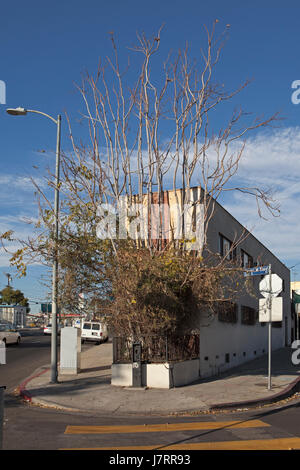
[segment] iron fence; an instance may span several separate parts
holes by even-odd
[[[141,362],[146,363],[179,362],[199,358],[200,348],[200,339],[199,334],[195,334],[191,335],[171,336],[144,336],[137,339],[122,337],[113,337],[113,363],[129,363],[133,362],[133,344],[139,342],[141,345]]]

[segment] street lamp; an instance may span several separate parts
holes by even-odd
[[[55,119],[49,115],[43,112],[35,110],[31,110],[20,107],[16,108],[9,108],[6,110],[8,114],[16,116],[23,116],[30,112],[33,113],[40,114],[52,120],[57,126],[56,158],[55,194],[54,206],[55,226],[54,236],[55,240],[55,255],[53,260],[52,273],[52,324],[51,347],[51,384],[57,383],[58,372],[57,369],[57,356],[58,358],[57,349],[57,288],[58,280],[57,276],[58,270],[57,244],[58,240],[58,224],[59,202],[59,191],[60,169],[60,154],[61,132],[61,115],[58,115],[57,119]]]

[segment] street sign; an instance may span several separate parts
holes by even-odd
[[[246,270],[245,269],[244,276],[250,276],[261,275],[259,276],[265,275],[269,273],[269,266],[260,266],[258,267],[250,268]]]
[[[282,321],[282,316],[283,306],[282,297],[273,297],[272,300],[271,321],[271,322],[278,321]],[[259,322],[268,322],[270,321],[269,314],[269,299],[263,298],[259,300]]]
[[[268,298],[270,294],[272,298],[274,298],[278,296],[281,292],[283,287],[283,282],[281,278],[276,274],[271,274],[271,286],[272,292],[270,292],[270,275],[268,274],[260,281],[259,286],[260,293],[266,298]]]
[[[47,313],[52,313],[52,303],[41,303],[41,312],[46,314]]]

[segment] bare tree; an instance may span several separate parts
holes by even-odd
[[[217,37],[215,22],[210,30],[206,28],[206,47],[201,52],[201,65],[190,60],[188,47],[174,55],[169,54],[165,61],[160,59],[161,27],[153,38],[149,39],[143,34],[137,36],[137,44],[130,50],[134,58],[133,65],[122,70],[117,45],[113,35],[111,39],[113,55],[100,62],[95,77],[87,73],[78,88],[84,104],[81,120],[88,125],[89,145],[78,144],[72,130],[71,120],[67,117],[73,152],[62,156],[62,165],[60,239],[61,293],[69,292],[64,298],[75,299],[79,291],[88,291],[94,302],[111,299],[110,311],[117,320],[113,325],[134,330],[147,319],[147,329],[155,323],[153,317],[157,318],[157,328],[177,328],[178,320],[170,314],[170,308],[166,308],[167,298],[184,321],[192,298],[197,300],[197,306],[232,298],[233,291],[238,292],[235,276],[225,257],[217,256],[210,252],[207,236],[208,225],[214,214],[216,201],[227,191],[240,191],[256,198],[259,216],[263,206],[274,216],[280,211],[269,190],[257,187],[240,187],[232,183],[238,171],[249,132],[271,125],[279,118],[277,114],[265,119],[254,118],[240,109],[234,111],[217,133],[213,131],[214,116],[217,110],[249,85],[248,80],[232,91],[226,91],[224,85],[215,83],[214,74],[221,57],[228,30]],[[155,243],[148,224],[146,236],[138,236],[133,244],[128,235],[121,241],[113,231],[106,240],[98,240],[96,226],[106,215],[98,210],[104,204],[117,210],[125,202],[127,229],[131,217],[139,215],[141,221],[150,221],[153,202],[160,208],[167,200],[167,195],[171,195],[173,203],[180,208],[181,237],[171,237],[165,242],[163,234],[163,213],[159,215],[158,235]],[[25,260],[39,258],[49,262],[53,255],[52,231],[53,217],[52,206],[40,187],[35,186],[39,193],[40,225],[46,229],[38,238],[23,242],[23,248],[13,255],[12,262],[24,271]],[[200,205],[203,209],[203,244],[188,256],[184,234],[187,223],[186,205],[192,209]],[[137,301],[138,292],[142,292],[141,279],[148,283],[145,266],[156,290],[166,291],[157,304],[150,304],[148,291]],[[199,285],[212,285],[208,296],[203,296]],[[179,284],[175,286],[173,277],[175,264]],[[170,255],[174,261],[166,271],[161,267],[170,261]],[[161,73],[155,74],[157,61],[162,65]],[[246,231],[235,241],[236,246],[246,235]],[[135,269],[135,275],[127,275],[130,268]],[[241,266],[235,266],[236,272],[241,275]],[[52,174],[48,176],[49,184],[53,186]],[[11,234],[5,233],[3,239],[11,239]],[[116,229],[120,228],[121,220],[117,219]],[[176,293],[172,301],[172,285]],[[144,321],[139,313],[144,310]],[[195,198],[195,186],[198,190]]]

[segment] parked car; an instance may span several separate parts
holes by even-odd
[[[43,331],[44,335],[51,335],[52,333],[52,325],[50,322],[48,325],[44,327]],[[58,324],[57,327],[57,333],[60,334],[61,329],[61,325]]]
[[[107,341],[108,337],[107,327],[105,323],[93,321],[87,321],[83,323],[81,331],[81,342],[88,341],[92,341],[98,344],[102,342]]]
[[[6,344],[19,344],[21,341],[21,337],[20,333],[7,324],[1,324],[0,327],[0,341],[2,341]]]

